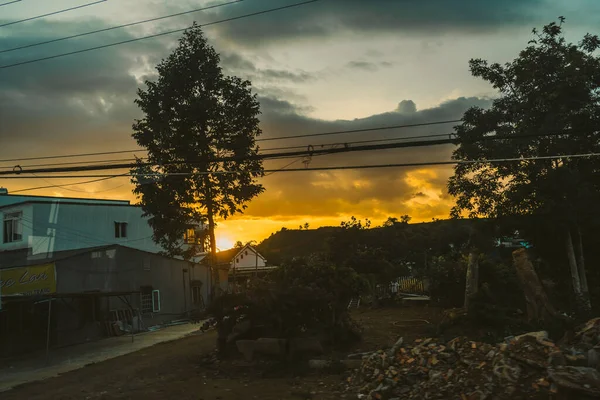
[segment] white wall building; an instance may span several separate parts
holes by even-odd
[[[2,230],[0,234],[0,255],[5,251],[28,249],[29,257],[44,257],[55,252],[115,244],[155,253],[163,250],[152,239],[153,231],[139,206],[131,205],[129,201],[113,200],[102,200],[11,195],[0,192],[0,219],[2,223]]]

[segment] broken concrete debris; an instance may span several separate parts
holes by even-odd
[[[417,399],[452,399],[471,400],[521,398],[548,398],[551,394],[573,398],[600,398],[600,374],[597,370],[600,339],[600,318],[590,321],[579,330],[571,342],[560,347],[549,339],[547,332],[542,331],[506,338],[504,342],[494,345],[471,341],[465,338],[456,338],[444,344],[432,338],[418,339],[412,344],[404,344],[400,338],[392,348],[362,355],[362,363],[348,379],[348,391],[358,391],[358,398],[366,400]]]

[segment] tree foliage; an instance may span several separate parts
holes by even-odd
[[[348,304],[351,298],[364,290],[365,282],[352,268],[338,267],[318,257],[296,259],[274,271],[264,279],[255,279],[244,293],[233,295],[225,295],[211,306],[211,313],[219,318],[226,316],[237,316],[242,309],[243,318],[250,321],[252,327],[260,328],[261,334],[267,337],[279,337],[288,338],[302,336],[320,336],[334,344],[353,338],[356,333],[348,312]]]
[[[563,35],[563,17],[560,22],[547,24],[540,33],[533,31],[535,37],[516,59],[503,65],[478,59],[470,60],[470,69],[473,75],[489,82],[501,93],[490,109],[472,108],[463,115],[463,122],[456,130],[460,145],[452,155],[455,160],[477,160],[478,162],[458,163],[448,185],[449,193],[458,198],[451,215],[483,216],[493,218],[517,216],[543,216],[543,220],[537,219],[548,229],[553,230],[563,238],[565,259],[570,268],[573,291],[583,313],[590,309],[581,233],[581,227],[598,218],[599,214],[597,205],[600,201],[600,162],[597,157],[580,155],[600,152],[600,57],[597,52],[600,47],[600,38],[588,34],[577,44],[567,43]],[[489,162],[496,158],[507,162]]]
[[[456,160],[478,160],[478,163],[460,163],[455,168],[455,174],[449,181],[449,192],[458,199],[453,211],[454,217],[466,213],[470,216],[496,217],[537,213],[552,215],[560,222],[584,220],[591,209],[590,205],[600,198],[600,163],[593,157],[527,160],[515,162],[491,163],[487,160],[542,157],[600,152],[600,58],[594,53],[600,46],[597,36],[586,35],[578,45],[567,43],[562,35],[562,22],[548,24],[540,34],[534,31],[535,37],[514,61],[502,65],[497,63],[490,64],[483,59],[472,59],[469,64],[472,74],[489,82],[501,93],[490,109],[472,108],[463,115],[463,123],[455,129],[461,143],[452,156]],[[503,136],[507,139],[483,140],[491,135]]]
[[[146,81],[146,89],[139,89],[136,103],[144,113],[144,118],[137,120],[133,126],[135,141],[149,152],[146,164],[139,159],[133,182],[142,207],[154,230],[154,240],[162,246],[169,255],[192,256],[180,246],[185,229],[200,222],[208,221],[211,251],[217,251],[214,236],[215,219],[228,217],[245,209],[246,203],[265,189],[255,179],[263,175],[262,163],[257,157],[256,137],[261,133],[259,126],[259,103],[251,91],[251,82],[232,76],[225,76],[221,68],[219,55],[207,42],[199,26],[195,24],[182,37],[177,48],[157,66],[158,77],[156,81]]]

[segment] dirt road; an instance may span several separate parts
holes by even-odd
[[[343,392],[344,375],[328,375],[304,374],[300,376],[288,373],[280,373],[286,377],[273,377],[272,373],[267,376],[256,368],[241,362],[229,362],[218,364],[208,364],[203,360],[215,347],[216,335],[213,331],[207,334],[191,336],[174,342],[163,343],[126,355],[99,363],[40,382],[25,385],[1,394],[2,400],[81,399],[173,399],[218,400],[251,399],[271,400],[294,399],[330,400],[355,397]],[[355,317],[363,326],[365,340],[355,350],[368,350],[387,346],[395,341],[398,336],[419,336],[427,334],[431,322],[438,317],[440,311],[433,309],[393,309],[389,310],[371,310],[355,313]]]

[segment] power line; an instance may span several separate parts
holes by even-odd
[[[248,157],[219,157],[207,161],[211,162],[241,161],[248,160],[261,160],[330,154],[364,151],[380,150],[415,147],[421,147],[450,144],[460,144],[473,143],[490,140],[515,140],[532,137],[563,135],[567,133],[563,132],[562,133],[521,135],[516,137],[509,135],[491,135],[471,140],[443,139],[426,140],[396,143],[365,145],[356,146],[352,147],[346,144],[343,148],[321,149],[311,149],[299,151],[283,152],[264,154],[258,154]],[[26,173],[53,173],[93,171],[130,168],[134,168],[140,165],[136,163],[126,163],[124,164],[101,164],[82,166],[46,168],[41,168],[29,170],[24,170],[19,166],[14,167],[13,171],[0,171],[1,176]],[[193,159],[175,162],[163,163],[162,166],[184,164],[192,165],[196,163]],[[142,166],[161,166],[154,163],[141,163]]]
[[[313,145],[292,146],[267,149],[266,150],[309,148],[306,150],[291,152],[267,153],[260,153],[247,159],[257,159],[272,160],[286,158],[295,158],[301,156],[306,156],[341,153],[355,151],[381,150],[396,148],[430,146],[446,144],[472,143],[489,140],[515,140],[539,137],[556,136],[572,134],[577,132],[554,132],[549,133],[522,135],[518,136],[506,135],[491,135],[471,140],[452,139],[453,134],[436,134],[384,139],[362,140],[343,143],[331,143],[320,145],[321,147],[338,145],[345,146],[341,148],[321,149],[315,150]],[[65,172],[71,172],[129,168],[135,167],[137,164],[127,159],[119,160],[97,160],[100,162],[125,161],[125,164],[98,164],[86,166],[80,164],[97,162],[97,161],[88,161],[48,164],[41,164],[26,166],[19,165],[12,167],[4,166],[0,168],[12,168],[12,171],[0,171],[0,175],[7,175],[24,173]],[[362,143],[373,143],[411,139],[431,138],[433,137],[449,137],[446,139],[428,140],[368,146],[353,146]],[[60,168],[29,170],[23,170],[33,166],[43,166],[45,165],[76,165],[70,168]],[[211,162],[238,161],[246,159],[241,157],[225,157],[212,159]],[[194,164],[194,159],[178,162],[172,162],[162,165],[168,165],[185,163]],[[63,156],[52,156],[40,158],[53,158],[76,157],[81,155],[67,155]],[[83,154],[83,156],[109,153],[113,152]],[[152,163],[144,163],[141,165],[157,165]],[[0,161],[19,161],[15,160],[0,160]],[[35,156],[28,159],[37,159]],[[148,158],[139,158],[143,160]]]
[[[249,157],[220,157],[209,161],[214,162],[239,161],[255,159],[269,159],[285,157],[291,157],[308,156],[324,154],[332,154],[359,151],[379,150],[410,147],[417,147],[446,144],[452,144],[457,141],[450,139],[440,139],[436,140],[414,141],[410,142],[383,144],[327,149],[307,150],[266,154],[259,154]],[[43,168],[24,170],[20,167],[15,167],[13,171],[0,171],[0,175],[7,175],[27,173],[46,173],[69,172],[78,172],[130,168],[134,168],[139,165],[136,163],[127,163],[125,164],[100,164],[83,166]],[[164,163],[161,165],[194,164],[192,159],[187,161]],[[149,163],[142,163],[143,166],[154,166],[157,164]]]
[[[8,162],[29,161],[34,160],[57,159],[64,158],[83,157],[103,155],[108,155],[129,153],[136,152],[143,152],[148,151],[143,149],[139,149],[135,150],[113,151],[106,152],[86,153],[73,154],[65,155],[45,156],[39,157],[33,157],[14,159],[8,159],[0,160],[0,162]]]
[[[440,134],[420,135],[416,136],[396,137],[381,139],[362,140],[358,141],[342,142],[328,143],[311,145],[314,147],[320,147],[340,145],[349,145],[367,143],[374,143],[391,141],[406,140],[426,138],[442,137],[446,137],[451,138],[454,134],[451,133],[447,134]],[[298,145],[296,146],[289,146],[273,148],[262,149],[262,151],[286,150],[303,148],[307,148],[308,145]]]
[[[21,0],[16,0],[12,1],[5,3],[0,4],[0,7],[16,3],[23,1]]]
[[[283,136],[271,138],[267,138],[257,139],[257,141],[269,141],[286,139],[299,138],[321,136],[342,134],[384,130],[403,128],[426,126],[461,122],[461,120],[449,120],[447,121],[441,121],[424,123],[408,124],[403,125],[387,126],[376,128],[369,128],[350,130],[336,131],[320,133],[297,135]]]
[[[346,133],[353,133],[385,130],[398,129],[421,126],[439,125],[439,124],[459,122],[462,120],[452,120],[450,121],[437,121],[418,124],[400,124],[388,126],[339,131],[326,132],[292,136],[268,138],[259,138],[255,141],[276,140],[288,138],[335,135]],[[0,160],[0,162],[15,162],[37,160],[54,159],[80,157],[84,157],[104,155],[123,154],[137,152],[145,152],[148,150],[142,149],[131,149],[133,150],[111,151],[106,152],[84,153],[36,157],[21,158],[13,159],[6,159]],[[450,134],[435,134],[433,135],[427,135],[413,136],[401,138],[397,138],[398,140],[405,139],[414,139],[434,137],[446,137]],[[297,148],[306,148],[307,145],[295,146],[262,149],[264,151],[283,150]]]
[[[492,140],[520,140],[529,138],[568,135],[576,133],[577,132],[561,132],[521,135],[517,136],[511,135],[490,135],[470,140],[451,139],[452,134],[446,134],[415,136],[415,138],[443,136],[451,137],[447,139],[426,140],[406,142],[373,145],[351,146],[357,143],[387,141],[389,139],[359,141],[343,143],[337,143],[344,148],[316,149],[310,144],[307,150],[289,152],[267,153],[261,153],[248,157],[218,157],[204,162],[241,161],[255,159],[269,160],[287,158],[293,158],[301,156],[307,156],[342,153],[348,152],[392,149],[410,147],[418,147],[449,144],[457,145]],[[29,170],[24,170],[21,165],[14,166],[12,171],[0,171],[0,175],[6,175],[26,173],[47,173],[74,172],[115,169],[132,168],[139,165],[133,162],[122,163],[107,164],[79,165],[82,163],[64,163],[55,165],[66,165],[77,164],[76,166],[70,167],[44,168]],[[189,160],[176,161],[160,164],[164,166],[168,165],[185,164],[193,165],[199,161]],[[161,166],[155,163],[145,162],[142,166]],[[66,156],[51,156],[57,158]],[[399,140],[404,138],[395,138]]]
[[[73,7],[68,8],[53,12],[24,19],[10,22],[2,24],[0,24],[0,27],[3,27],[19,23],[33,20],[59,14],[78,9],[94,5],[108,1],[106,0],[99,0],[93,2]]]
[[[323,171],[328,170],[353,170],[383,168],[402,167],[431,166],[436,166],[466,164],[479,164],[529,161],[561,159],[566,158],[576,158],[595,157],[600,156],[600,153],[586,153],[584,154],[574,154],[526,157],[518,158],[509,158],[478,160],[464,160],[434,161],[407,163],[379,164],[342,166],[336,166],[278,169],[258,171],[248,171],[251,172],[262,172],[266,173],[281,172]],[[235,174],[240,173],[237,171],[201,171],[192,173],[187,172],[181,173],[149,174],[128,174],[125,176],[155,177],[202,175]],[[55,178],[70,179],[98,177],[112,177],[115,175],[86,175],[64,176],[50,176],[41,176],[37,178],[46,178],[50,179]],[[37,177],[27,176],[25,177],[7,177],[4,179],[34,179]]]
[[[113,179],[121,177],[128,177],[128,174],[123,174],[121,175],[115,175],[92,180],[78,182],[67,184],[51,185],[34,187],[23,189],[15,190],[11,191],[12,194],[17,193],[28,191],[38,190],[52,188],[60,188],[68,190],[74,190],[66,188],[69,186],[75,186]],[[264,175],[265,177],[281,171],[296,163],[302,159],[298,158],[274,171]],[[77,191],[79,192],[92,193],[90,194],[100,193],[116,189],[121,187],[126,184],[122,184],[112,188],[104,190],[91,192],[85,191]],[[38,175],[38,178],[42,179],[44,178],[40,178]]]
[[[80,157],[84,157],[104,155],[123,154],[137,152],[145,152],[148,150],[142,149],[131,149],[133,150],[112,151],[106,152],[84,153],[36,157],[21,158],[15,159],[6,159],[0,160],[0,162],[13,162],[37,160],[54,159]],[[335,135],[345,133],[351,133],[396,129],[406,128],[410,127],[434,125],[453,122],[460,122],[460,120],[454,120],[449,122],[445,121],[430,122],[421,124],[397,125],[360,129],[356,130],[338,131],[292,136],[295,137],[323,136],[330,135]],[[417,139],[421,138],[449,136],[449,134],[436,134],[434,135],[430,135],[414,136],[401,138],[397,138],[398,140],[405,139]],[[263,151],[284,150],[298,148],[306,148],[308,145],[303,145],[299,146],[294,146],[262,149]],[[285,138],[287,137],[276,137],[274,138],[260,138],[256,141],[267,140],[276,140]],[[328,146],[333,144],[324,144]]]
[[[287,164],[271,172],[265,174],[264,177],[271,175],[277,172],[280,172],[284,170],[290,166],[298,162],[299,161],[301,161],[301,158],[298,158]]]
[[[96,160],[84,161],[70,162],[58,163],[36,164],[24,165],[20,165],[21,168],[42,167],[58,166],[67,165],[72,165],[91,164],[99,162],[107,163],[114,162],[119,162],[136,161],[129,158],[125,159],[121,158],[121,159]],[[0,166],[0,168],[5,169],[12,169],[15,167],[11,165],[12,166]],[[141,160],[147,159],[146,157],[142,157]]]
[[[209,6],[192,10],[144,20],[111,27],[87,32],[64,37],[31,44],[16,47],[2,50],[0,50],[0,54],[43,45],[81,37],[113,30],[161,20],[184,15],[221,7],[241,2],[244,0],[237,0]]]
[[[438,134],[413,136],[397,137],[385,139],[357,140],[342,143],[338,142],[334,143],[326,143],[314,145],[313,147],[319,147],[323,148],[327,146],[346,145],[352,145],[362,143],[374,143],[414,139],[441,137],[452,137],[452,133],[442,133]],[[120,159],[83,161],[76,161],[61,163],[41,164],[19,165],[21,168],[42,167],[51,167],[65,165],[71,165],[92,164],[100,161],[105,163],[114,162],[121,162],[134,161],[127,158],[118,158]],[[53,158],[65,158],[80,157],[94,155],[112,154],[112,152],[107,152],[103,153],[91,153],[79,155],[75,154],[59,156],[40,157],[40,158],[35,157],[7,160],[0,160],[0,162],[20,161]],[[265,149],[260,149],[263,151],[288,150],[297,149],[306,149],[311,144],[303,144],[305,145],[278,147],[272,147]],[[0,168],[9,169],[13,169],[15,165],[9,165],[5,166],[0,166]],[[140,157],[139,160],[146,160],[148,157]],[[136,152],[141,150],[130,150]],[[118,151],[117,153],[122,153],[122,151]],[[125,152],[129,152],[129,150],[125,150]]]
[[[31,60],[5,65],[0,66],[0,69],[10,68],[12,67],[29,64],[42,61],[59,58],[71,55],[102,49],[124,44],[135,42],[142,40],[158,37],[186,31],[189,27],[163,32],[113,43],[93,47],[65,53],[58,54]],[[317,2],[321,0],[308,0],[305,1],[284,6],[260,11],[220,20],[200,25],[202,27],[204,27],[232,21],[269,13],[282,10]]]
[[[60,188],[68,190],[74,190],[66,187],[93,183],[103,181],[120,177],[127,177],[126,173],[120,175],[114,175],[109,177],[105,177],[91,180],[79,182],[68,184],[60,184],[44,186],[22,189],[11,191],[11,193],[20,193],[22,192],[36,190],[52,188]],[[37,176],[39,179],[45,179],[41,177]],[[98,193],[103,191],[93,192]],[[124,186],[120,185],[119,187]],[[115,188],[111,189],[112,190]]]

